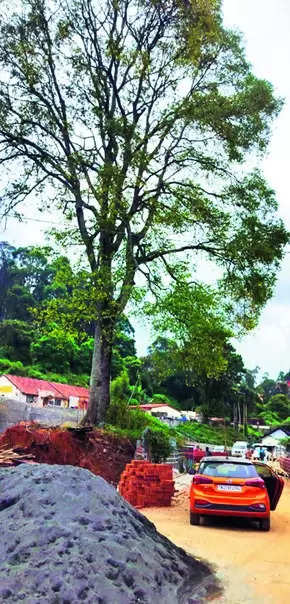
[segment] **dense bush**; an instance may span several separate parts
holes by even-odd
[[[288,438],[281,439],[280,442],[281,445],[285,446],[288,451],[290,450],[290,437],[286,437]]]
[[[170,439],[168,435],[162,430],[151,427],[146,430],[144,437],[146,443],[146,447],[149,455],[149,459],[155,463],[159,463],[166,460],[170,455],[172,451],[172,447]]]
[[[248,436],[244,437],[242,432],[236,430],[232,427],[228,426],[226,428],[222,427],[212,427],[206,424],[202,424],[195,422],[191,423],[188,422],[178,427],[178,433],[191,440],[194,442],[206,443],[216,445],[224,445],[231,446],[236,440],[246,440],[253,442],[261,438],[262,434],[258,431],[249,426],[248,427]]]

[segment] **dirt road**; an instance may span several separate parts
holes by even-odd
[[[181,492],[172,508],[152,508],[141,510],[156,526],[157,530],[165,535],[175,543],[193,555],[205,559],[214,565],[218,574],[224,585],[224,595],[215,601],[220,604],[288,604],[290,597],[290,481],[288,480],[276,511],[271,514],[271,529],[269,533],[260,532],[255,524],[247,521],[230,519],[229,520],[215,519],[208,520],[201,526],[189,526],[189,505],[187,492]],[[184,477],[183,481],[188,483],[190,477]]]

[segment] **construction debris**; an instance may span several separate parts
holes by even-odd
[[[34,456],[30,454],[21,454],[13,449],[5,449],[1,451],[0,452],[0,467],[6,467],[13,466],[17,464],[28,460],[33,460]]]

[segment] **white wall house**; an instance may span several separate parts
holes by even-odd
[[[51,401],[58,400],[58,404],[61,405],[63,397],[60,393],[56,391],[52,384],[43,380],[39,380],[20,376],[7,375],[0,375],[0,396],[13,399],[23,403],[27,403],[37,407],[42,407],[47,405]]]
[[[9,397],[25,403],[27,402],[26,397],[26,395],[17,388],[5,375],[1,375],[0,378],[0,397]]]
[[[86,409],[89,397],[89,390],[84,387],[52,382],[33,378],[5,374],[0,377],[0,396],[13,399],[24,403],[28,403],[34,406],[40,407],[49,406],[68,407]]]
[[[275,429],[270,433],[262,439],[262,444],[268,444],[267,441],[267,439],[271,438],[278,442],[282,439],[289,438],[289,430],[281,428],[276,428],[278,429]]]

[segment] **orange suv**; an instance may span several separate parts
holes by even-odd
[[[270,510],[275,510],[284,486],[284,481],[270,467],[263,463],[253,463],[248,460],[236,458],[212,457],[204,457],[199,466],[198,472],[194,475],[190,492],[190,524],[195,525],[200,524],[200,517],[208,515],[215,516],[229,516],[246,517],[259,520],[260,529],[266,531],[270,530]]]

